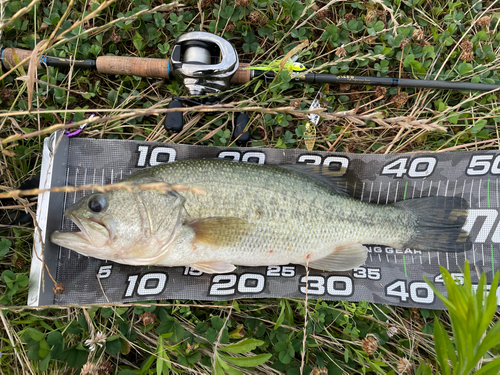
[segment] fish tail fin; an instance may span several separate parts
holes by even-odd
[[[428,251],[453,252],[463,252],[472,248],[472,244],[468,232],[462,229],[466,222],[467,218],[469,205],[465,199],[458,197],[447,197],[437,196],[414,199],[395,203],[396,206],[406,209],[416,218],[416,227],[413,235],[408,242],[403,245],[404,248],[411,248]]]

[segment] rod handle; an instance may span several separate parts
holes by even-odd
[[[235,73],[231,79],[231,83],[234,84],[244,84],[250,81],[251,79],[251,70],[243,70],[243,68],[247,68],[251,65],[247,63],[240,63],[238,68]]]
[[[107,74],[128,75],[133,75],[142,77],[159,78],[170,79],[171,70],[170,59],[166,58],[166,59],[130,57],[106,56],[97,57],[96,63],[96,67],[99,72]]]
[[[2,63],[6,69],[10,69],[17,65],[16,60],[13,56],[17,55],[18,63],[31,56],[32,52],[31,50],[27,50],[16,48],[7,48],[3,49],[1,53],[0,59]],[[21,66],[28,67],[29,65],[29,59]],[[40,61],[37,65],[37,68],[41,68]]]

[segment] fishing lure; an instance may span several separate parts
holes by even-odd
[[[294,72],[299,72],[307,70],[304,65],[296,61],[299,56],[295,56],[290,59],[286,61],[282,69],[281,66],[283,60],[279,59],[271,61],[268,65],[260,66],[254,66],[243,69],[247,70],[249,69],[254,70],[269,71],[278,72],[283,69],[291,73]]]

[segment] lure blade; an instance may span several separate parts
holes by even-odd
[[[320,120],[320,116],[316,114],[308,114],[309,121],[305,125],[306,129],[304,133],[305,145],[308,151],[313,150],[315,144],[316,138],[316,127]],[[316,97],[311,104],[309,110],[311,110],[322,107],[321,106],[319,101]]]

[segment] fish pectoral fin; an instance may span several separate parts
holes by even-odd
[[[215,261],[211,262],[201,262],[190,264],[190,267],[199,271],[210,274],[217,273],[228,273],[233,271],[237,268],[232,264],[225,261]]]
[[[361,244],[357,243],[348,244],[336,247],[332,253],[325,257],[311,262],[307,265],[312,268],[324,271],[346,271],[360,266],[367,260],[367,248]]]
[[[192,243],[198,242],[216,246],[227,246],[236,245],[242,241],[242,239],[248,235],[249,223],[245,220],[234,217],[224,218],[226,217],[210,217],[212,218],[196,219],[185,224],[191,228],[194,232],[195,236]]]

